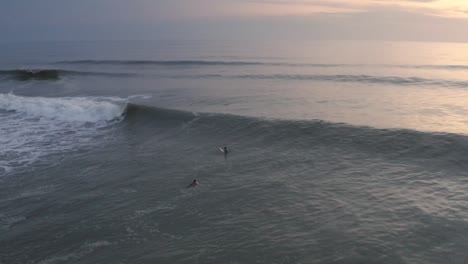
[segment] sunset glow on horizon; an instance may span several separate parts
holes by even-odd
[[[377,0],[309,0],[253,0],[251,1],[243,1],[243,5],[248,6],[247,11],[243,14],[252,15],[308,15],[330,13],[351,13],[368,12],[384,10],[399,10],[404,12],[441,17],[454,18],[468,18],[468,1],[462,0],[397,0],[393,1]]]

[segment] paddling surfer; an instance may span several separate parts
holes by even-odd
[[[187,188],[191,188],[196,187],[200,184],[199,183],[196,179],[194,179],[191,184],[187,186]]]

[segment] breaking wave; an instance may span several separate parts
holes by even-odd
[[[28,80],[56,80],[60,78],[60,76],[65,72],[61,70],[51,69],[26,70],[17,69],[15,70],[4,70],[0,71],[0,75],[3,76],[11,77],[17,80],[25,81]]]
[[[23,168],[38,161],[48,159],[43,159],[46,155],[61,153],[83,147],[93,147],[106,138],[108,129],[112,129],[112,125],[122,120],[126,109],[126,101],[122,99],[108,98],[67,97],[63,98],[28,97],[11,94],[0,94],[0,146],[0,175],[6,174],[19,168]]]
[[[54,98],[38,97],[29,97],[19,96],[12,94],[0,94],[0,109],[22,113],[31,116],[41,117],[43,118],[71,122],[89,122],[110,121],[119,118],[123,115],[126,105],[127,104],[94,99],[83,97]]]
[[[32,69],[28,70],[24,69],[16,69],[14,70],[0,70],[0,76],[7,79],[13,79],[19,81],[42,80],[58,80],[65,76],[96,76],[119,77],[126,77],[133,76],[136,74],[128,73],[121,73],[103,72],[81,71],[66,70],[56,69]]]

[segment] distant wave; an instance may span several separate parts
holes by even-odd
[[[312,63],[298,63],[282,62],[248,61],[233,61],[199,60],[71,60],[67,61],[60,61],[55,64],[66,64],[89,65],[144,65],[167,66],[247,66],[251,65],[278,66],[301,67],[316,67],[320,68],[339,67],[372,67],[420,69],[459,70],[468,70],[468,65],[401,65],[357,64],[342,64]]]
[[[99,76],[120,77],[124,77],[135,76],[135,74],[125,73],[96,72],[86,71],[78,71],[55,69],[15,69],[13,70],[0,70],[0,74],[3,78],[19,80],[19,81],[38,80],[57,80],[64,76]]]
[[[48,69],[28,70],[18,69],[16,70],[0,70],[0,77],[22,81],[35,80],[58,80],[65,76],[92,76],[115,77],[131,77],[142,76],[159,78],[182,79],[247,79],[270,80],[310,81],[324,81],[331,82],[354,83],[382,84],[408,86],[431,86],[448,87],[463,88],[468,87],[468,81],[458,80],[449,80],[414,77],[381,76],[365,75],[347,75],[343,74],[337,75],[292,74],[245,74],[239,75],[217,74],[201,74],[193,75],[187,74],[177,75],[166,75],[146,73],[130,73],[108,72],[86,71],[79,71],[55,69]]]
[[[61,61],[56,64],[66,64],[89,65],[144,65],[167,66],[247,66],[251,65],[278,66],[297,66],[320,67],[327,67],[352,66],[354,65],[340,64],[328,64],[298,63],[276,62],[241,61],[221,61],[199,60],[72,60],[70,61]]]
[[[15,70],[4,70],[0,71],[0,75],[2,76],[6,76],[11,77],[18,80],[54,80],[59,79],[62,72],[61,70],[50,69],[30,70],[23,70],[17,69]]]
[[[403,65],[398,67],[407,68],[426,69],[445,70],[468,70],[468,65]]]
[[[56,63],[61,64],[71,64],[94,65],[150,65],[173,66],[185,66],[208,65],[236,65],[240,66],[245,65],[267,65],[270,63],[256,62],[228,61],[213,61],[191,60],[179,60],[169,61],[147,60],[76,60],[72,61],[61,61]]]
[[[407,77],[385,76],[359,75],[311,75],[289,74],[277,74],[265,75],[261,74],[241,75],[231,75],[209,74],[201,75],[172,76],[172,78],[206,78],[235,79],[253,79],[274,80],[319,81],[327,81],[348,83],[346,82],[357,83],[386,84],[395,85],[412,86],[410,85],[419,86],[431,86],[454,87],[463,88],[468,86],[468,81],[458,81],[435,79],[429,79],[417,77]]]
[[[358,75],[299,75],[277,74],[272,75],[243,75],[235,76],[236,78],[247,79],[274,79],[297,80],[311,80],[322,81],[345,82],[372,83],[377,83],[401,85],[441,85],[451,81],[446,81],[434,80],[417,77],[406,77],[384,76]],[[464,81],[463,86],[468,85],[468,83]]]

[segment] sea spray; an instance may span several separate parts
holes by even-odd
[[[94,99],[85,97],[45,98],[47,97],[29,97],[19,96],[12,94],[0,94],[0,109],[22,113],[27,115],[69,122],[89,122],[110,121],[121,117],[125,110],[126,104]]]

